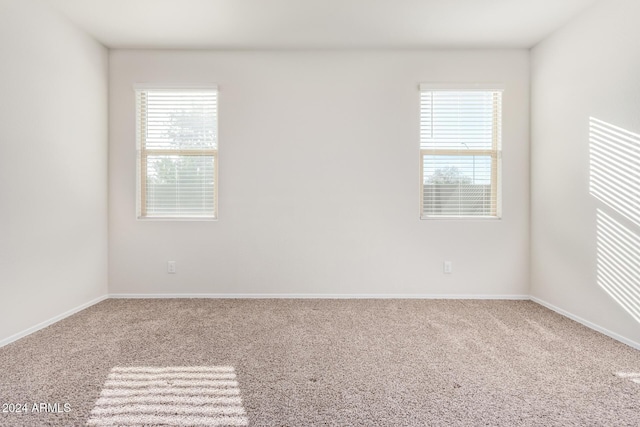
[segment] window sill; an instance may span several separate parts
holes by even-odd
[[[424,220],[428,221],[432,220],[439,221],[454,221],[458,220],[465,221],[482,221],[480,222],[489,221],[497,221],[502,220],[502,217],[490,216],[492,217],[476,216],[421,216],[419,220]]]
[[[160,221],[196,221],[213,222],[218,221],[218,217],[137,217],[137,221],[147,221],[151,222]]]

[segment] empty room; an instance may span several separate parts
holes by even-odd
[[[640,426],[640,0],[0,0],[0,426]]]

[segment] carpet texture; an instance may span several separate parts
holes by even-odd
[[[0,349],[0,404],[27,404],[27,412],[0,413],[1,426],[32,426],[121,425],[224,425],[224,416],[230,425],[282,426],[640,426],[640,352],[528,301],[412,300],[173,300],[108,300]]]

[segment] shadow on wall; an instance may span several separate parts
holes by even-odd
[[[590,136],[590,193],[603,204],[597,211],[597,283],[604,290],[629,314],[640,324],[640,135],[591,117],[589,122]]]

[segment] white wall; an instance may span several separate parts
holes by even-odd
[[[0,321],[0,341],[106,294],[107,290],[107,115],[108,55],[106,49],[38,2],[31,0],[0,0]]]
[[[636,343],[640,343],[640,326],[631,314],[634,308],[640,311],[640,284],[638,280],[614,279],[614,287],[627,287],[621,292],[629,292],[634,286],[638,295],[638,300],[615,298],[601,286],[603,282],[597,275],[598,269],[609,268],[603,260],[597,258],[598,244],[603,245],[603,234],[598,232],[597,210],[601,210],[638,237],[640,224],[625,219],[617,204],[604,203],[590,194],[590,117],[594,118],[638,134],[640,129],[640,4],[637,0],[602,0],[533,50],[532,57],[532,295]],[[629,190],[614,181],[605,192],[605,200],[619,190],[630,201],[640,193],[640,176],[636,174],[635,178],[629,178],[628,185],[636,189]],[[633,249],[624,249],[619,239],[614,239],[612,248],[603,250],[616,254],[615,264],[625,252],[632,255]],[[638,268],[630,261],[619,266],[617,273]],[[620,166],[613,161],[603,173],[608,177]],[[629,157],[638,169],[640,153]],[[608,147],[615,147],[615,141],[608,141]]]
[[[332,51],[238,52],[114,50],[110,52],[110,95],[109,288],[111,293],[191,293],[436,294],[528,295],[529,167],[529,56],[526,50],[486,51]],[[504,82],[504,218],[500,221],[419,221],[418,82]],[[219,220],[215,222],[154,222],[136,221],[134,83],[181,84],[218,83],[220,90],[220,129]],[[442,260],[453,260],[454,275],[442,275]],[[166,261],[177,260],[177,275],[166,274]]]

